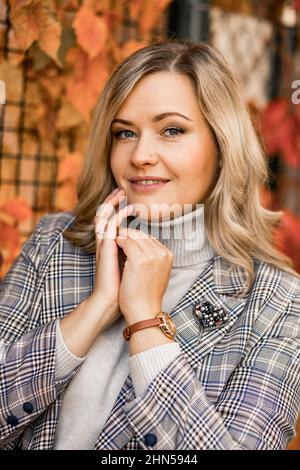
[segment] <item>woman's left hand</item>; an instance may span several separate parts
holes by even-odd
[[[125,262],[119,292],[119,307],[129,326],[136,322],[154,317],[162,309],[162,299],[168,284],[173,262],[173,253],[153,237],[141,231],[129,228],[125,228],[119,227],[119,234],[116,239],[116,243],[124,252],[127,258]]]

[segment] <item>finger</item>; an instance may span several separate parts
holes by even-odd
[[[119,233],[121,237],[124,236],[124,237],[128,236],[133,239],[139,239],[137,240],[145,239],[154,242],[157,246],[163,248],[161,249],[166,249],[166,247],[162,244],[154,237],[140,230],[133,229],[129,227],[128,228],[120,227],[119,229]]]
[[[120,237],[132,239],[132,240],[136,241],[141,250],[147,254],[147,251],[149,251],[149,245],[151,248],[151,252],[155,251],[158,256],[163,253],[173,258],[173,253],[155,238],[142,232],[142,231],[129,228],[120,228],[119,231]]]
[[[112,216],[110,220],[109,219],[105,228],[104,236],[104,240],[105,239],[115,240],[117,235],[117,229],[123,220],[134,212],[134,206],[131,204],[122,209],[117,213]]]
[[[97,241],[100,245],[103,240],[108,238],[107,229],[109,218],[108,216],[104,217],[96,217],[95,220],[95,231]],[[120,210],[120,216],[121,218],[125,217],[124,210],[123,208],[122,213]]]
[[[121,201],[125,199],[126,195],[126,193],[122,190],[112,196],[108,199],[105,200],[102,204],[97,207],[96,212],[96,216],[94,217],[100,217],[104,218],[109,219],[115,210],[115,206],[116,206],[121,203]]]
[[[148,233],[148,237],[158,246],[163,250],[168,251],[169,251],[163,243],[162,243],[150,233],[149,235]]]
[[[126,238],[130,236],[131,239],[141,239],[143,238],[148,239],[149,237],[146,233],[140,230],[134,229],[127,227],[125,227],[119,226],[117,232],[118,232],[117,235],[118,235],[122,238]]]
[[[93,221],[95,226],[96,237],[96,241],[101,242],[103,238],[103,234],[105,233],[105,229],[108,221],[111,217],[116,211],[115,206],[120,205],[121,201],[126,197],[125,191],[116,193],[112,198],[110,202],[105,202],[99,206],[98,205],[97,211],[97,215],[95,216]]]
[[[116,187],[118,188],[116,188],[110,193],[109,194],[105,199],[106,200],[104,201],[109,200],[120,193],[125,193],[124,189],[122,188]]]
[[[122,227],[119,228],[119,233],[118,238],[122,240],[130,240],[134,241],[143,252],[147,252],[147,248],[149,251],[149,246],[151,250],[151,251],[155,250],[159,250],[161,247],[157,245],[153,239],[145,234],[145,233],[141,231],[128,228],[127,229]]]
[[[128,238],[120,238],[118,235],[116,238],[116,242],[118,246],[120,246],[124,252],[127,258],[131,259],[135,259],[138,256],[142,254],[144,250],[137,244],[135,240]]]

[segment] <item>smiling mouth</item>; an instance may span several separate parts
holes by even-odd
[[[143,192],[144,192],[161,188],[161,187],[169,182],[169,180],[165,181],[161,180],[153,181],[155,180],[149,180],[145,181],[139,180],[141,181],[129,181],[131,187],[134,191]]]
[[[132,183],[142,185],[149,185],[162,184],[167,182],[169,181],[158,180],[154,181],[156,180],[147,180],[143,181],[141,180],[139,181],[129,181]]]

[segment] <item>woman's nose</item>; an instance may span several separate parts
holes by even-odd
[[[132,151],[131,156],[131,160],[132,164],[137,165],[146,165],[144,164],[149,163],[153,164],[157,162],[159,158],[153,144],[153,142],[150,142],[150,139],[141,138]]]

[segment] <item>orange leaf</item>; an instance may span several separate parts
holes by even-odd
[[[83,158],[81,154],[77,152],[73,152],[75,153],[70,153],[66,155],[64,159],[59,164],[57,180],[59,182],[69,181],[75,184],[81,171],[82,166],[83,162]]]
[[[142,10],[143,6],[143,0],[128,0],[128,6],[130,14],[131,19],[136,21],[137,20],[139,15]]]
[[[69,50],[67,54],[67,61],[73,65],[74,69],[73,73],[69,78],[66,85],[67,97],[71,103],[84,117],[88,125],[90,122],[90,113],[93,108],[94,107],[108,76],[106,60],[105,54],[101,54],[95,58],[90,60],[87,54],[80,48],[76,47]]]
[[[111,4],[112,4],[111,0],[93,0],[92,2],[94,7],[94,11],[98,13],[106,13],[115,11],[116,9],[118,10],[123,8],[125,3],[129,3],[127,2],[132,0],[118,0],[117,2],[113,2],[113,8]],[[136,2],[140,0],[134,0]]]
[[[54,5],[52,0],[44,0],[36,2],[39,4],[39,20],[40,28],[39,43],[42,50],[48,55],[61,67],[63,66],[57,56],[58,51],[60,47],[61,37],[61,27],[60,23],[56,19],[56,14]]]
[[[123,60],[128,56],[132,54],[136,51],[147,45],[148,44],[144,41],[139,41],[130,40],[132,41],[128,41],[124,44],[122,46],[120,50],[121,55],[121,59]]]
[[[24,50],[28,49],[35,40],[39,41],[40,48],[61,67],[62,65],[57,56],[57,53],[60,46],[61,30],[61,26],[56,17],[56,12],[54,4],[52,0],[10,0],[11,8],[10,19],[18,41]]]
[[[83,123],[83,119],[82,114],[77,111],[67,100],[63,100],[62,105],[58,113],[57,118],[56,125],[56,129],[60,130],[64,130],[69,129],[69,128],[78,126]]]
[[[6,212],[13,217],[18,222],[22,222],[32,217],[33,214],[31,209],[27,201],[22,198],[18,197],[14,197],[16,198],[12,198],[5,202],[1,209],[5,212]]]
[[[77,37],[78,43],[87,54],[92,58],[96,57],[104,48],[107,36],[108,36],[108,31],[106,23],[102,18],[95,15],[91,7],[84,5],[77,13],[74,20],[73,25]]]
[[[65,77],[57,75],[59,76],[49,77],[44,77],[40,76],[39,78],[39,82],[38,82],[44,89],[51,98],[51,99],[55,100],[61,98],[61,97],[63,93],[64,82],[64,78]]]
[[[59,211],[60,210],[65,211],[70,210],[73,208],[77,201],[77,199],[74,185],[70,183],[67,183],[57,189],[56,194],[56,199],[55,204]]]
[[[10,28],[8,32],[8,48],[11,49],[17,49],[20,51],[22,50],[22,45],[18,39],[15,32],[13,28]],[[8,60],[11,65],[14,65],[19,66],[23,61],[25,57],[24,53],[20,52],[18,54],[9,54]]]
[[[142,10],[142,14],[140,19],[139,24],[140,29],[143,36],[149,32],[157,23],[161,14],[166,7],[170,2],[170,0],[152,0],[151,2],[147,1],[144,5]]]
[[[260,197],[262,206],[269,209],[272,209],[273,200],[272,199],[272,195],[271,191],[270,191],[265,188],[261,188],[260,191]]]
[[[13,100],[17,101],[21,100],[22,90],[22,83],[23,77],[22,79],[23,74],[21,68],[15,66],[4,60],[0,65],[0,79],[4,81],[6,85],[6,100]]]
[[[14,226],[15,222],[15,221],[14,217],[13,217],[6,212],[0,209],[0,221],[6,224],[7,225]]]
[[[39,34],[39,30],[38,21],[36,15],[34,15],[34,4],[33,0],[10,0],[10,5],[11,9],[10,14],[10,20],[14,29],[16,36],[16,38],[20,45],[24,50],[28,49],[34,40],[38,40]]]
[[[18,230],[14,227],[12,227],[1,222],[0,223],[0,245],[2,248],[1,252],[2,250],[3,252],[3,247],[7,248],[8,250],[13,251],[19,246],[20,242],[20,236]]]

